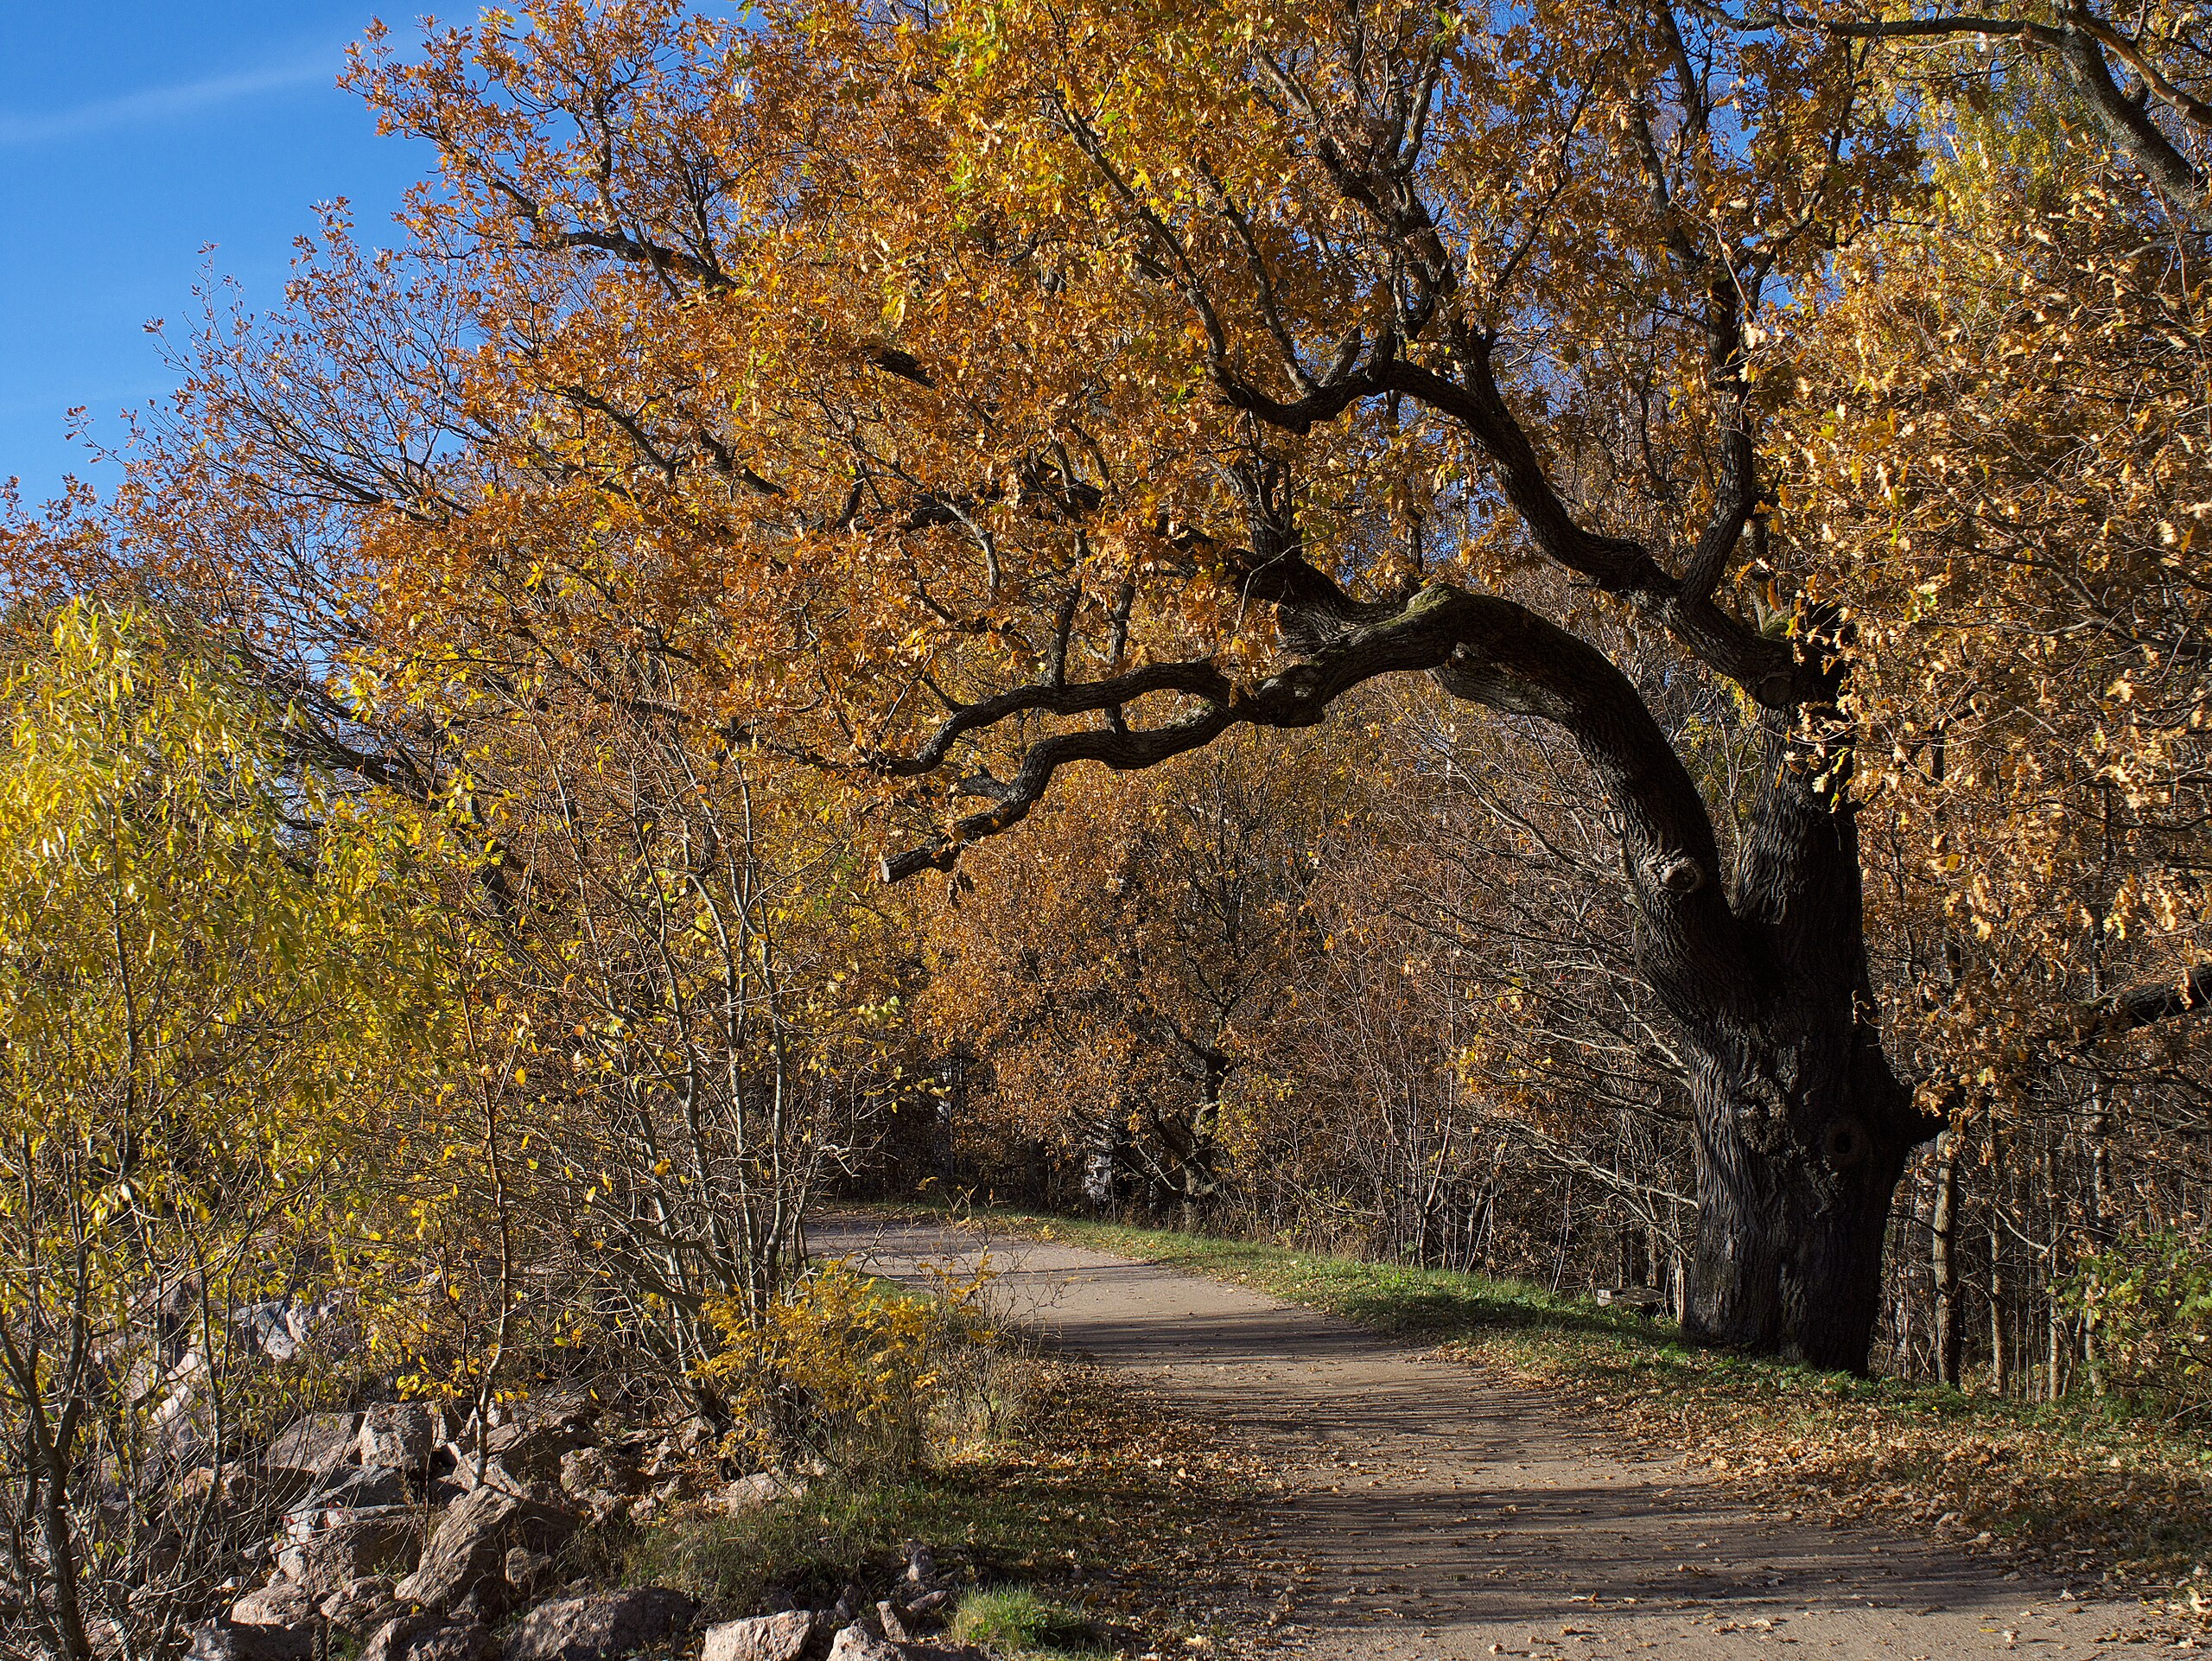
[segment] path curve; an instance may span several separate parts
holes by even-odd
[[[2146,1626],[2140,1605],[2075,1599],[2038,1575],[1902,1534],[1748,1506],[1716,1483],[1575,1422],[1572,1403],[1497,1384],[1461,1362],[1416,1352],[1340,1321],[1240,1288],[1062,1244],[990,1237],[995,1307],[1070,1350],[1129,1372],[1185,1410],[1274,1454],[1287,1486],[1264,1528],[1282,1555],[1313,1567],[1283,1604],[1269,1647],[1346,1661],[1484,1657],[1827,1658],[1936,1661],[2004,1655],[2066,1661],[2123,1652],[2120,1636]],[[971,1269],[986,1246],[979,1234],[946,1225],[840,1217],[812,1228],[811,1247],[893,1277],[920,1279],[924,1264]]]

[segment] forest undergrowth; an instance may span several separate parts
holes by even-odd
[[[1516,1281],[1301,1251],[1286,1246],[1032,1212],[972,1212],[969,1222],[1101,1250],[1241,1285],[1418,1344],[1519,1384],[1572,1398],[1577,1418],[1673,1456],[1768,1506],[1814,1508],[1836,1523],[1864,1518],[2049,1569],[2078,1587],[2155,1595],[2180,1614],[2212,1615],[2212,1444],[2184,1424],[2135,1416],[2087,1396],[2041,1404],[1929,1384],[1828,1372],[1697,1346],[1684,1340],[1675,1323]]]

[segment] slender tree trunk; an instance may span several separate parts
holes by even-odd
[[[2000,1196],[1992,1193],[1988,1230],[1990,1253],[1989,1292],[1992,1348],[1992,1384],[1999,1397],[2009,1394],[2011,1371],[2006,1300],[2007,1290],[2003,1273],[2003,1242],[1999,1209]]]
[[[1939,1383],[1956,1388],[1960,1383],[1961,1323],[1958,1292],[1958,1266],[1955,1237],[1957,1200],[1956,1136],[1946,1133],[1940,1144],[1936,1173],[1936,1191],[1931,1225],[1931,1268],[1935,1300],[1935,1357]]]

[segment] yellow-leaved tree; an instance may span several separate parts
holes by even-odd
[[[352,1137],[426,1082],[444,1023],[448,935],[435,896],[447,850],[431,819],[339,791],[288,745],[284,710],[250,689],[234,666],[156,614],[77,601],[43,621],[19,613],[1,639],[6,749],[0,751],[0,1596],[10,1604],[1,1649],[66,1658],[162,1653],[206,1603],[240,1543],[267,1531],[279,1494],[249,1492],[221,1463],[314,1387],[308,1352],[350,1323],[327,1282],[332,1246],[363,1193],[373,1162],[353,1156]]]

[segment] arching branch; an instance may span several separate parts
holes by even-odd
[[[889,881],[954,866],[965,845],[1008,830],[1036,806],[1060,768],[1087,760],[1128,771],[1154,766],[1206,744],[1236,724],[1281,728],[1313,726],[1351,689],[1388,673],[1429,672],[1452,694],[1497,710],[1557,723],[1573,739],[1619,816],[1624,862],[1645,926],[1639,951],[1662,997],[1681,1013],[1707,1013],[1751,997],[1743,941],[1720,888],[1718,845],[1704,800],[1634,684],[1594,646],[1512,601],[1436,583],[1378,619],[1342,631],[1305,658],[1255,685],[1230,683],[1209,664],[1173,664],[1096,684],[1026,687],[956,712],[915,757],[883,760],[883,771],[906,777],[932,770],[948,760],[954,742],[1017,715],[1039,710],[1068,713],[1116,707],[1145,690],[1177,690],[1203,701],[1199,710],[1154,729],[1063,732],[1033,743],[993,804],[884,864]],[[1293,585],[1288,559],[1280,563],[1286,586]]]
[[[2212,1006],[2212,963],[2199,963],[2176,977],[2138,983],[2081,1007],[2077,1024],[2083,1039],[2091,1041],[2115,1036],[2181,1017],[2199,1015]]]

